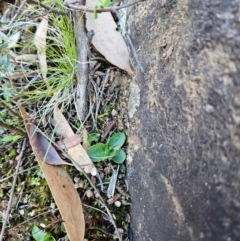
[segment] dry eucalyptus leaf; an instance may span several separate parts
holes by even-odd
[[[39,158],[48,164],[53,165],[71,165],[61,159],[57,152],[51,144],[43,134],[37,131],[37,127],[35,125],[31,124],[29,129],[30,139],[30,143],[35,153],[37,154]]]
[[[34,152],[39,165],[41,168],[47,181],[52,194],[55,201],[58,207],[63,220],[64,220],[65,227],[70,241],[83,241],[84,239],[85,226],[85,222],[83,214],[82,205],[81,201],[72,181],[66,170],[59,166],[47,165],[38,155],[33,148]],[[31,138],[30,131],[31,124],[28,124],[30,119],[23,107],[19,106],[20,111],[23,118],[24,122],[29,138]]]
[[[81,143],[82,139],[79,135],[72,135],[74,136],[67,137],[62,140],[56,142],[56,143],[60,148],[65,149],[75,146]]]
[[[47,70],[46,51],[46,41],[48,22],[48,15],[46,15],[42,20],[38,27],[34,37],[34,44],[36,47],[38,51],[38,57],[40,65],[42,75],[44,80],[46,80],[47,76]]]
[[[133,74],[129,62],[129,56],[128,49],[124,40],[120,32],[117,31],[117,26],[110,12],[99,13],[97,19],[94,18],[94,13],[85,13],[86,17],[86,26],[88,31],[93,30],[95,34],[92,39],[92,43],[97,50],[111,63],[116,66],[126,71],[130,74]],[[100,3],[95,0],[86,0],[86,6],[90,7],[94,7]]]
[[[97,173],[96,169],[93,163],[84,149],[81,144],[79,144],[68,148],[68,155],[85,170],[86,173],[91,173],[92,175],[96,175]],[[56,133],[66,138],[71,136],[75,134],[74,133],[67,121],[57,106],[54,110],[54,119],[56,131]],[[78,166],[74,163],[72,164],[80,171]]]

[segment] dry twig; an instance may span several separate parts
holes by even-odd
[[[119,5],[115,5],[111,7],[107,7],[101,8],[97,10],[96,10],[92,7],[89,7],[85,6],[81,3],[79,2],[82,0],[74,1],[65,0],[64,5],[64,6],[68,7],[73,10],[78,10],[86,12],[95,12],[95,10],[98,13],[114,11],[120,10],[120,9],[129,7],[130,6],[137,4],[137,3],[145,1],[146,0],[137,0],[131,3],[130,3],[123,5],[117,6]],[[76,3],[80,3],[80,5],[75,5]]]
[[[11,125],[5,124],[4,122],[0,121],[0,126],[4,128],[12,131],[17,133],[18,134],[22,136],[27,136],[27,133],[23,131],[20,129],[18,129],[18,128]]]
[[[35,0],[28,0],[29,3],[31,3],[41,6],[43,8],[44,8],[50,12],[51,12],[61,15],[67,15],[67,12],[59,10],[55,8],[51,7],[49,7],[39,1]]]
[[[24,0],[19,7],[16,13],[9,23],[8,26],[11,26],[16,19],[20,14],[23,8],[27,1],[28,0]]]
[[[76,37],[78,58],[77,70],[78,68],[77,79],[76,101],[76,108],[79,114],[81,121],[85,120],[87,109],[87,94],[88,72],[88,54],[89,42],[86,34],[83,14],[79,11],[73,11],[73,17],[76,35]],[[82,5],[83,4],[83,0],[81,0]]]

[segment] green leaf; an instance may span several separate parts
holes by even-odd
[[[124,151],[122,150],[118,150],[115,156],[111,158],[113,159],[112,160],[116,163],[119,164],[123,163],[126,158],[126,155]]]
[[[34,226],[32,230],[32,234],[33,238],[37,241],[56,241],[54,237],[50,234],[47,233],[40,229],[35,225]]]
[[[106,144],[100,143],[97,144],[92,146],[87,150],[87,153],[94,163],[95,162],[99,162],[107,159],[111,159],[112,157],[116,155],[116,150],[113,149]]]
[[[88,136],[87,141],[90,142],[96,141],[100,136],[102,134],[98,133],[90,133]]]
[[[102,0],[104,1],[99,1],[101,2],[101,6],[100,7],[102,8],[112,6],[114,5],[115,1],[107,0]]]
[[[67,233],[64,223],[62,221],[61,226],[61,230],[63,233]]]
[[[0,45],[0,50],[6,49],[8,46],[8,44],[6,43],[4,43]]]
[[[7,125],[12,125],[13,124],[13,120],[11,119],[6,119],[5,122]]]
[[[104,7],[110,7],[114,5],[114,2],[109,1],[109,2],[104,5]]]
[[[15,141],[21,138],[23,136],[17,135],[12,135],[14,136],[10,136],[2,137],[4,138],[0,139],[0,142],[10,142]]]
[[[6,118],[7,114],[7,111],[5,110],[1,110],[0,113],[0,118]]]
[[[114,133],[110,138],[107,143],[108,146],[114,148],[112,149],[119,150],[121,148],[124,143],[126,139],[126,137],[124,133],[120,132],[116,133]]]
[[[115,107],[115,103],[111,102],[106,106],[105,111],[107,111],[108,112]]]
[[[1,136],[4,132],[4,128],[0,126],[0,134]],[[0,140],[1,140],[1,139],[0,138]]]
[[[98,11],[98,6],[95,6],[94,9],[94,17],[96,20],[98,16],[97,9]]]

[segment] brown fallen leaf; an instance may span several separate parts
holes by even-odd
[[[128,49],[124,40],[120,32],[117,31],[117,26],[110,12],[99,13],[96,20],[93,13],[85,12],[86,20],[86,27],[88,31],[94,30],[94,35],[92,39],[92,43],[97,50],[111,63],[116,66],[126,71],[130,74],[133,74],[129,62],[129,56]],[[91,7],[96,6],[96,0],[86,0],[86,6]]]
[[[78,144],[78,145],[71,147],[68,148],[68,155],[85,170],[86,173],[91,173],[92,175],[96,175],[97,173],[96,169],[93,163],[84,149],[81,144]],[[75,134],[74,133],[67,121],[57,106],[54,110],[54,124],[55,122],[56,133],[66,138],[71,136]],[[80,171],[78,166],[74,163],[72,164]]]
[[[48,164],[53,165],[72,165],[62,160],[55,149],[43,134],[37,131],[37,127],[35,125],[31,124],[29,124],[30,126],[29,130],[30,138],[30,143],[35,153],[37,153],[38,157],[42,160]]]
[[[70,241],[83,241],[84,237],[85,227],[85,223],[83,213],[81,200],[77,192],[71,179],[66,170],[59,166],[55,166],[46,164],[38,155],[33,148],[34,152],[39,165],[41,167],[50,189],[54,199],[58,207],[63,220],[64,220],[66,230]],[[28,123],[31,121],[24,108],[19,106],[20,111],[23,118],[24,122],[29,138],[31,138],[30,131],[31,124]]]
[[[82,139],[79,135],[72,135],[74,136],[67,137],[62,140],[56,142],[57,145],[62,149],[67,149],[71,147],[75,146],[81,143]]]

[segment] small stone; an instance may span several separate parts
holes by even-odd
[[[89,198],[91,198],[93,196],[93,192],[91,190],[87,190],[86,192],[86,196]]]
[[[92,176],[96,176],[97,174],[97,170],[94,166],[91,170],[91,174]]]
[[[44,223],[40,223],[40,225],[39,226],[43,228],[46,228],[46,225]]]
[[[116,207],[120,207],[121,206],[121,202],[119,201],[117,201],[114,203]]]
[[[115,115],[116,117],[118,113],[117,112],[115,109],[112,109],[111,114],[114,118]]]
[[[80,178],[78,177],[74,177],[74,182],[77,183],[79,182]]]
[[[213,113],[215,109],[214,108],[212,105],[207,104],[205,107],[206,112],[209,113]]]

